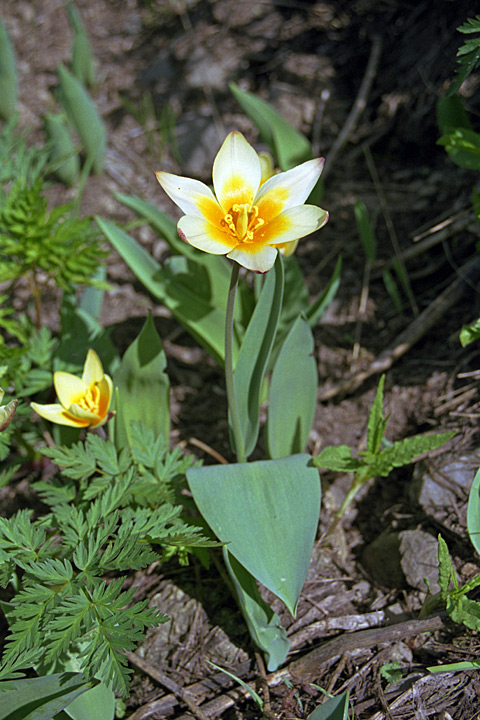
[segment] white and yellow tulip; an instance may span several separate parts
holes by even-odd
[[[215,159],[213,166],[213,184],[215,195],[203,182],[158,171],[155,176],[163,189],[185,214],[178,222],[178,232],[181,238],[202,251],[226,256],[248,269],[257,272],[266,272],[272,268],[278,251],[288,255],[293,252],[299,239],[321,228],[328,221],[328,213],[317,206],[304,204],[319,178],[323,167],[323,159],[310,160],[290,170],[272,176],[262,183],[265,173],[260,158],[241,133],[234,131],[227,136]]]
[[[90,348],[87,354],[81,379],[67,372],[60,371],[54,372],[54,386],[60,404],[49,404],[43,405],[32,402],[31,406],[41,417],[57,424],[81,428],[86,427],[99,427],[106,423],[109,418],[109,411],[113,393],[113,384],[111,378],[104,373],[102,364],[96,352]]]

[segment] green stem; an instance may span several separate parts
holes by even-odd
[[[234,313],[235,301],[238,284],[239,272],[240,267],[237,262],[233,262],[230,284],[227,301],[225,331],[225,374],[227,397],[236,455],[238,463],[246,462],[244,445],[235,393],[233,370],[233,345]]]

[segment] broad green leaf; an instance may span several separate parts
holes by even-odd
[[[14,116],[17,109],[18,91],[18,80],[15,53],[14,48],[5,24],[0,17],[0,116],[9,121]]]
[[[229,88],[232,94],[244,111],[256,125],[262,138],[270,147],[281,169],[287,170],[313,157],[312,148],[307,138],[293,127],[267,103],[249,92],[242,90],[234,83],[230,83]]]
[[[0,682],[0,720],[50,720],[79,696],[89,690],[96,685],[98,681],[87,681],[81,673],[59,673],[36,678],[25,678]]]
[[[224,333],[225,315],[223,311],[213,306],[196,293],[194,285],[195,278],[192,278],[192,287],[187,289],[183,283],[186,278],[176,277],[175,268],[162,267],[148,254],[140,244],[113,223],[100,218],[96,218],[98,225],[129,267],[152,295],[165,304],[176,318],[190,333],[220,364],[224,364]],[[234,358],[238,350],[238,332],[234,344]]]
[[[315,709],[312,713],[308,715],[307,720],[348,720],[349,698],[349,692],[347,691],[340,696],[333,697]]]
[[[480,631],[480,603],[477,602],[463,595],[456,596],[455,594],[448,594],[446,601],[446,611],[454,622],[461,623],[473,630]]]
[[[438,537],[438,561],[439,583],[442,599],[445,600],[449,592],[452,575],[452,565],[447,545],[441,534]]]
[[[451,133],[443,135],[437,142],[437,144],[444,146],[451,160],[459,166],[465,168],[478,171],[480,168],[480,135],[472,130],[464,128],[458,128]]]
[[[166,369],[166,357],[151,315],[149,315],[140,333],[126,351],[114,376],[116,392],[115,441],[117,448],[121,449],[129,444],[132,421],[141,421],[148,428],[154,431],[155,437],[162,436],[168,440],[170,425],[170,407],[169,400],[170,384]]]
[[[253,576],[281,599],[293,615],[306,576],[317,527],[320,503],[320,485],[318,473],[307,453],[274,460],[187,469],[187,478],[195,501],[203,517],[221,542],[226,543],[228,550]]]
[[[466,346],[480,338],[480,318],[470,325],[466,325],[462,326],[459,337],[462,347],[466,347]]]
[[[340,279],[342,264],[342,259],[340,256],[337,261],[332,275],[327,286],[323,292],[312,305],[305,310],[305,316],[311,327],[314,328],[329,306],[336,294],[340,284]]]
[[[377,254],[377,247],[375,234],[372,226],[366,205],[361,200],[356,200],[354,207],[354,213],[358,231],[367,260],[372,264],[375,262]]]
[[[106,128],[100,115],[93,101],[79,80],[62,65],[57,69],[60,83],[60,99],[70,121],[77,131],[87,154],[91,161],[94,172],[100,174],[104,168],[107,140]]]
[[[427,667],[427,670],[432,673],[443,672],[456,672],[468,670],[476,670],[480,669],[480,660],[476,661],[461,661],[457,663],[447,664],[444,665]]]
[[[251,637],[256,646],[264,653],[268,671],[273,672],[285,661],[290,645],[286,632],[282,626],[279,618],[260,595],[255,579],[236,559],[224,546],[223,552],[224,560],[233,584],[237,601],[245,620]]]
[[[113,691],[102,682],[100,684],[75,699],[65,710],[66,714],[73,720],[113,720],[115,715],[115,696]]]
[[[472,126],[465,110],[461,98],[456,94],[440,97],[436,105],[437,122],[441,133],[445,135],[454,131],[458,128],[464,128],[472,130]]]
[[[267,431],[267,445],[270,457],[277,458],[303,452],[307,443],[315,415],[318,380],[316,362],[314,356],[314,341],[310,327],[303,317],[299,315],[284,341],[274,366],[270,386]]]
[[[274,271],[267,274],[265,283],[245,334],[234,370],[234,385],[240,423],[246,457],[254,450],[258,438],[259,426],[260,392],[275,338],[282,304],[284,279],[282,259],[278,253],[274,267]]]
[[[367,430],[367,449],[369,453],[375,455],[379,452],[383,438],[386,424],[388,419],[383,419],[383,395],[385,375],[382,375],[379,382],[376,395],[369,414]]]
[[[470,539],[478,554],[480,554],[480,470],[478,470],[475,476],[469,495],[467,515],[467,528]]]
[[[350,447],[343,445],[338,446],[328,446],[318,455],[313,460],[316,467],[329,469],[338,472],[354,472],[362,467],[362,463],[357,459],[353,457]]]

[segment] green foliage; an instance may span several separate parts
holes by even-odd
[[[375,262],[377,254],[377,244],[374,230],[371,223],[365,203],[357,199],[354,206],[354,213],[358,231],[367,260],[372,264]]]
[[[67,2],[67,12],[70,23],[74,32],[74,39],[72,53],[72,67],[73,73],[77,79],[84,84],[91,87],[95,84],[96,69],[96,65],[90,41],[80,15],[73,2]]]
[[[147,428],[151,429],[157,437],[163,436],[166,442],[169,438],[170,422],[170,404],[169,400],[170,384],[166,369],[166,358],[160,338],[155,328],[152,316],[150,314],[137,338],[133,341],[125,353],[118,369],[114,376],[114,383],[116,387],[115,441],[118,448],[124,447],[130,440],[130,430],[133,420],[141,420]]]
[[[383,678],[389,683],[393,683],[397,682],[401,680],[403,675],[402,670],[401,663],[397,660],[385,663],[380,669],[380,673]]]
[[[72,205],[62,205],[48,212],[47,201],[43,194],[43,185],[40,179],[30,186],[22,180],[15,182],[0,208],[0,281],[14,281],[30,273],[43,272],[63,290],[69,289],[73,284],[98,284],[94,277],[100,261],[106,254],[99,248],[98,237],[89,219],[81,219],[72,215]]]
[[[15,53],[6,26],[0,17],[0,115],[6,120],[10,120],[14,115],[17,109],[18,91],[18,82]]]
[[[86,152],[87,162],[91,164],[94,172],[98,174],[102,173],[104,168],[107,142],[107,132],[102,119],[92,99],[79,80],[62,65],[58,67],[59,85],[59,94],[62,105],[72,125],[76,130]]]
[[[480,586],[480,573],[459,588],[458,579],[450,558],[447,545],[444,539],[439,534],[438,541],[439,580],[441,600],[445,603],[446,611],[454,622],[461,623],[473,630],[480,631],[480,603],[467,597],[468,593]]]
[[[470,539],[478,554],[480,554],[480,471],[477,471],[469,495],[467,515],[467,527]]]
[[[351,472],[354,476],[352,485],[337,515],[341,517],[361,485],[374,477],[387,477],[394,468],[405,466],[422,454],[437,448],[449,440],[455,435],[455,431],[430,435],[419,435],[403,439],[392,444],[384,438],[388,417],[383,415],[383,392],[385,376],[381,376],[375,399],[370,410],[367,429],[367,449],[358,451],[358,457],[354,456],[352,450],[347,446],[330,446],[324,449],[313,461],[317,467],[326,468],[339,472]]]
[[[43,677],[5,680],[0,683],[0,696],[2,700],[2,705],[0,709],[0,720],[18,719],[25,720],[50,720],[55,717],[61,718],[59,713],[95,685],[97,681],[87,681],[81,673],[59,673]]]
[[[47,140],[47,145],[49,152],[49,158],[52,170],[57,177],[65,184],[69,187],[75,185],[79,178],[80,166],[80,160],[67,124],[66,119],[64,114],[47,114],[44,119],[44,127]]]
[[[235,448],[236,453],[248,457],[253,451],[257,441],[259,428],[260,392],[275,338],[283,297],[284,278],[282,258],[278,254],[273,272],[268,273],[261,293],[253,314],[247,328],[234,369],[234,385],[243,444],[242,448]]]
[[[350,701],[349,691],[347,691],[337,696],[329,696],[329,700],[318,707],[307,717],[307,720],[348,720],[349,701]]]
[[[34,520],[31,511],[21,510],[10,518],[0,518],[0,582],[4,587],[15,578],[16,593],[5,611],[10,628],[0,671],[0,680],[15,676],[32,665],[32,652],[36,663],[61,667],[68,655],[75,655],[80,669],[88,679],[95,677],[125,696],[130,672],[124,653],[142,640],[145,629],[165,620],[165,616],[146,607],[146,601],[132,603],[135,587],[123,591],[124,578],[118,574],[143,569],[159,558],[157,547],[170,555],[173,548],[182,553],[195,546],[208,546],[217,544],[203,537],[198,528],[187,525],[180,517],[181,507],[171,505],[179,479],[191,461],[181,457],[179,451],[169,453],[162,438],[156,438],[139,423],[134,428],[132,448],[118,453],[114,444],[90,433],[86,441],[70,447],[46,448],[42,452],[63,468],[62,476],[36,483],[35,488],[50,509],[46,515]],[[115,579],[107,583],[105,574],[113,574]]]
[[[459,337],[462,347],[465,347],[480,338],[480,317],[473,324],[467,325],[462,326]]]
[[[457,52],[457,76],[451,85],[448,92],[450,95],[457,92],[464,80],[476,69],[480,66],[480,36],[467,39]],[[480,14],[474,18],[470,18],[462,25],[456,29],[463,34],[473,34],[480,33]]]

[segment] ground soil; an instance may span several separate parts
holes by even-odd
[[[447,538],[462,581],[480,570],[480,564],[466,533],[466,499],[475,468],[478,439],[478,347],[460,347],[458,328],[479,316],[478,277],[467,279],[460,296],[428,325],[421,319],[442,291],[453,298],[452,283],[465,273],[464,265],[475,256],[479,230],[471,209],[471,194],[478,176],[453,164],[439,145],[434,105],[452,80],[460,37],[455,28],[478,11],[477,2],[442,0],[328,0],[321,2],[298,0],[124,0],[78,0],[77,4],[91,38],[98,65],[99,83],[93,94],[110,132],[106,172],[88,181],[82,211],[122,223],[132,218],[113,195],[121,191],[144,196],[172,214],[176,212],[154,180],[153,170],[164,169],[209,181],[213,158],[226,132],[237,127],[259,150],[263,147],[256,130],[229,95],[227,83],[232,80],[268,101],[312,140],[316,152],[328,159],[323,205],[331,214],[326,228],[300,242],[297,255],[313,298],[319,295],[328,282],[338,255],[343,257],[342,283],[336,297],[314,332],[321,390],[309,451],[340,443],[362,448],[367,418],[379,375],[369,371],[420,315],[420,329],[386,365],[386,405],[391,416],[387,435],[393,441],[417,432],[457,429],[456,439],[426,464],[400,471],[366,486],[327,547],[316,547],[295,621],[275,604],[291,634],[294,660],[326,639],[417,615],[425,598],[425,586],[400,564],[392,575],[383,571],[394,562],[382,553],[393,533],[420,531],[417,557],[427,554],[430,540],[440,532]],[[260,712],[206,664],[208,658],[266,689],[261,660],[251,647],[241,619],[215,570],[207,571],[194,562],[187,571],[173,564],[133,578],[139,596],[148,597],[172,618],[141,649],[126,714],[133,720],[183,717],[187,710],[179,692],[170,692],[152,667],[180,685],[190,687],[198,704],[217,701],[209,716],[260,717]],[[479,718],[477,674],[428,675],[427,666],[477,657],[476,634],[457,626],[335,653],[315,670],[315,684],[272,684],[266,715],[303,719],[324,699],[316,685],[336,694],[350,689],[351,704],[357,718]],[[113,252],[107,267],[113,288],[106,296],[101,319],[123,352],[151,308],[167,350],[172,389],[173,441],[198,454],[190,440],[194,436],[229,458],[224,385],[219,369],[148,295]],[[4,0],[1,11],[18,52],[22,126],[31,128],[32,138],[41,138],[42,115],[53,107],[57,65],[70,62],[71,34],[63,0]],[[357,198],[367,204],[376,232],[379,253],[367,284],[353,210]],[[412,291],[408,297],[400,287],[402,312],[394,305],[381,277],[398,253],[404,260]],[[322,473],[324,498],[319,531],[327,529],[348,485],[346,478]],[[331,153],[359,94],[372,53],[378,55],[368,92],[360,95],[362,110],[337,153]],[[461,92],[475,123],[480,109],[480,75],[472,75]],[[136,235],[157,260],[165,257],[166,247],[148,227]],[[388,683],[380,668],[396,660],[402,667],[402,681]],[[51,185],[52,202],[74,196],[74,191]],[[464,478],[457,482],[446,468],[461,457]],[[438,494],[421,495],[427,469]],[[54,329],[58,323],[54,304],[47,321]],[[365,372],[364,382],[348,382],[360,372]],[[425,237],[434,240],[427,250],[422,243]]]

